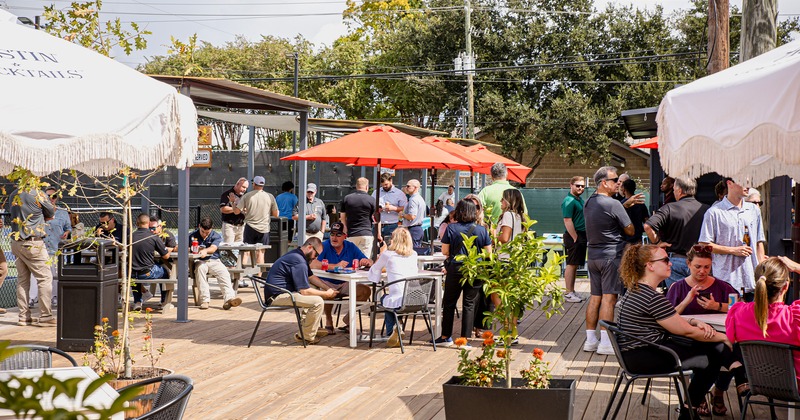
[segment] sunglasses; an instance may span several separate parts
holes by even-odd
[[[579,184],[574,184],[574,187],[579,188],[585,188],[585,185]]]
[[[696,253],[709,254],[711,254],[713,249],[712,246],[708,245],[695,245],[693,246],[692,247],[692,251]]]
[[[156,231],[157,228],[155,227],[150,227],[149,230],[152,231]]]
[[[762,201],[752,201],[751,203],[755,204],[759,206],[761,206],[765,203]]]
[[[615,183],[617,183],[619,178],[620,177],[617,177],[613,178],[608,178],[603,181],[609,181]]]
[[[658,259],[648,261],[651,262],[663,262],[669,264],[670,262],[670,258],[668,257],[669,256]]]

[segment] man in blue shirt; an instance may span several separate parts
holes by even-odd
[[[279,217],[286,218],[289,220],[289,228],[288,237],[292,240],[295,230],[295,223],[293,219],[293,212],[299,201],[297,196],[294,193],[294,185],[292,181],[287,181],[282,184],[282,193],[275,197],[279,212]]]
[[[345,240],[347,236],[344,232],[344,225],[340,222],[331,224],[331,232],[330,239],[323,242],[322,246],[323,250],[318,256],[316,260],[310,263],[310,267],[316,269],[322,269],[322,260],[328,260],[329,268],[351,266],[354,259],[359,259],[359,266],[372,266],[372,261],[364,255],[362,251],[352,242]],[[339,296],[349,296],[349,285],[344,281],[323,278],[316,281],[312,278],[312,283],[323,289],[332,289],[338,291]],[[370,294],[370,287],[359,283],[356,287],[356,301],[368,301]],[[325,305],[326,329],[330,332],[334,331],[331,312],[333,305]],[[343,323],[348,324],[348,319],[346,315]],[[340,330],[346,331],[348,327],[341,327]]]
[[[194,262],[194,272],[201,296],[201,303],[199,308],[204,310],[209,308],[210,294],[208,279],[209,275],[216,278],[224,297],[223,309],[228,310],[241,304],[242,300],[237,297],[231,283],[230,275],[225,265],[221,262],[218,248],[222,241],[221,235],[212,230],[213,224],[211,218],[206,216],[201,219],[198,229],[189,236],[188,247],[196,240],[199,245],[200,249]]]
[[[287,293],[277,294],[275,289],[265,286],[264,294],[266,300],[272,299],[272,306],[292,306],[292,296],[298,307],[306,308],[306,312],[302,327],[305,340],[308,344],[317,344],[321,337],[328,335],[328,330],[317,330],[323,311],[324,299],[332,299],[338,294],[334,289],[318,290],[310,286],[309,279],[316,279],[310,268],[309,263],[317,257],[323,250],[322,242],[317,237],[309,237],[302,246],[283,255],[276,261],[268,272],[266,280],[269,284],[289,290],[291,294]],[[303,341],[297,332],[294,337],[297,342]]]

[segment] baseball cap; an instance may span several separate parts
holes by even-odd
[[[343,223],[339,222],[335,222],[331,224],[331,233],[339,233],[344,234],[344,227]]]
[[[265,178],[262,176],[255,176],[253,179],[253,183],[256,185],[262,186],[265,185]]]
[[[312,183],[308,183],[306,191],[308,192],[309,191],[316,193],[317,192],[317,188],[316,184]]]

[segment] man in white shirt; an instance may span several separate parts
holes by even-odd
[[[379,241],[390,241],[392,234],[397,227],[400,219],[400,215],[407,203],[407,199],[405,193],[393,185],[393,176],[389,173],[383,173],[380,178],[382,187],[378,190],[380,194],[379,202],[381,211],[380,216],[380,224],[381,228],[378,237]],[[375,191],[371,197],[375,198]]]

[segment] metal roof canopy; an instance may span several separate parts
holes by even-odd
[[[175,87],[183,92],[188,90],[188,96],[194,101],[195,105],[222,108],[263,110],[268,111],[306,112],[311,108],[333,108],[333,106],[268,91],[224,79],[216,78],[188,77],[164,75],[149,75],[155,79]]]
[[[657,131],[656,116],[658,108],[656,106],[652,108],[642,108],[622,111],[621,115],[624,123],[632,138],[635,139],[642,139],[651,138],[657,136]]]
[[[277,115],[249,114],[229,112],[198,110],[198,115],[209,118],[250,126],[287,131],[299,131],[300,124],[298,118],[292,115]],[[308,129],[312,131],[329,132],[355,132],[364,127],[378,125],[392,126],[400,131],[413,136],[422,137],[439,134],[448,134],[444,132],[422,128],[405,124],[374,121],[346,120],[315,118],[308,118]]]

